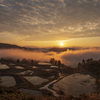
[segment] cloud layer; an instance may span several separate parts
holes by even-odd
[[[92,58],[96,60],[100,59],[100,49],[91,49],[79,50],[71,51],[73,50],[68,50],[64,52],[59,53],[59,54],[55,52],[50,52],[46,53],[40,52],[33,52],[20,50],[14,49],[9,49],[5,50],[7,49],[4,49],[0,50],[0,57],[4,57],[17,58],[21,59],[25,58],[28,59],[32,59],[42,61],[49,61],[51,57],[52,58],[55,58],[57,60],[62,60],[60,61],[66,65],[73,67],[77,67],[78,63],[82,61],[83,59],[87,59]]]
[[[100,36],[100,0],[0,0],[0,37],[4,37],[2,38],[0,38],[1,40],[6,39],[11,39],[17,36],[17,38],[15,41],[19,40],[30,41],[35,41],[40,40],[38,41],[47,40],[56,40],[80,37],[89,37]],[[7,33],[7,37],[6,35]]]

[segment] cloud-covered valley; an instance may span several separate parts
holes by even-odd
[[[49,52],[45,53],[41,52],[36,52],[28,51],[17,49],[1,49],[0,52],[0,57],[11,58],[17,59],[17,58],[21,59],[25,58],[27,59],[31,59],[38,60],[43,62],[44,61],[49,61],[51,57],[52,58],[55,58],[57,60],[61,60],[63,64],[64,63],[66,65],[73,67],[77,67],[77,64],[83,60],[84,58],[85,60],[89,58],[94,58],[92,59],[96,60],[100,59],[100,49],[93,49],[77,50],[72,51],[74,50],[68,50],[64,52],[59,53],[53,52]]]

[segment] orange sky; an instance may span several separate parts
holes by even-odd
[[[100,46],[100,0],[0,0],[0,42],[5,43],[16,44],[22,46],[29,46],[44,47],[61,46],[59,45],[62,41],[64,43],[63,47],[70,46],[96,46]]]
[[[22,43],[22,40],[20,44],[20,41],[16,43],[19,45],[24,46],[29,46],[44,47],[57,47],[55,46],[60,47],[66,47],[75,46],[90,47],[100,47],[100,37],[89,37],[85,38],[76,38],[65,40],[51,41],[33,41],[27,42],[29,41],[23,41]],[[60,45],[60,43],[63,43],[63,46]]]

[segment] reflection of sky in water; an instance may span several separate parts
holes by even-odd
[[[9,87],[17,85],[16,84],[16,82],[14,78],[10,76],[0,76],[1,81],[0,85],[3,86]]]
[[[8,66],[4,64],[0,64],[0,69],[9,69],[9,67]]]

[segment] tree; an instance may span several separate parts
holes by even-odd
[[[58,61],[56,59],[54,63],[56,65],[58,65]]]
[[[17,64],[20,64],[20,60],[18,58],[16,61]]]
[[[58,61],[58,65],[61,65],[61,61],[59,59]]]
[[[79,61],[78,66],[76,70],[76,72],[80,72],[81,66],[82,65]]]
[[[94,60],[91,58],[86,60],[88,64],[89,63],[93,61]]]
[[[34,65],[34,60],[31,60],[31,65]]]
[[[55,64],[55,59],[53,58],[51,58],[50,61],[51,64]]]
[[[83,64],[85,64],[85,60],[83,58],[82,63]]]
[[[81,67],[81,63],[79,61],[78,66],[79,67]]]
[[[29,63],[28,62],[24,57],[21,61],[22,65],[23,64]]]

